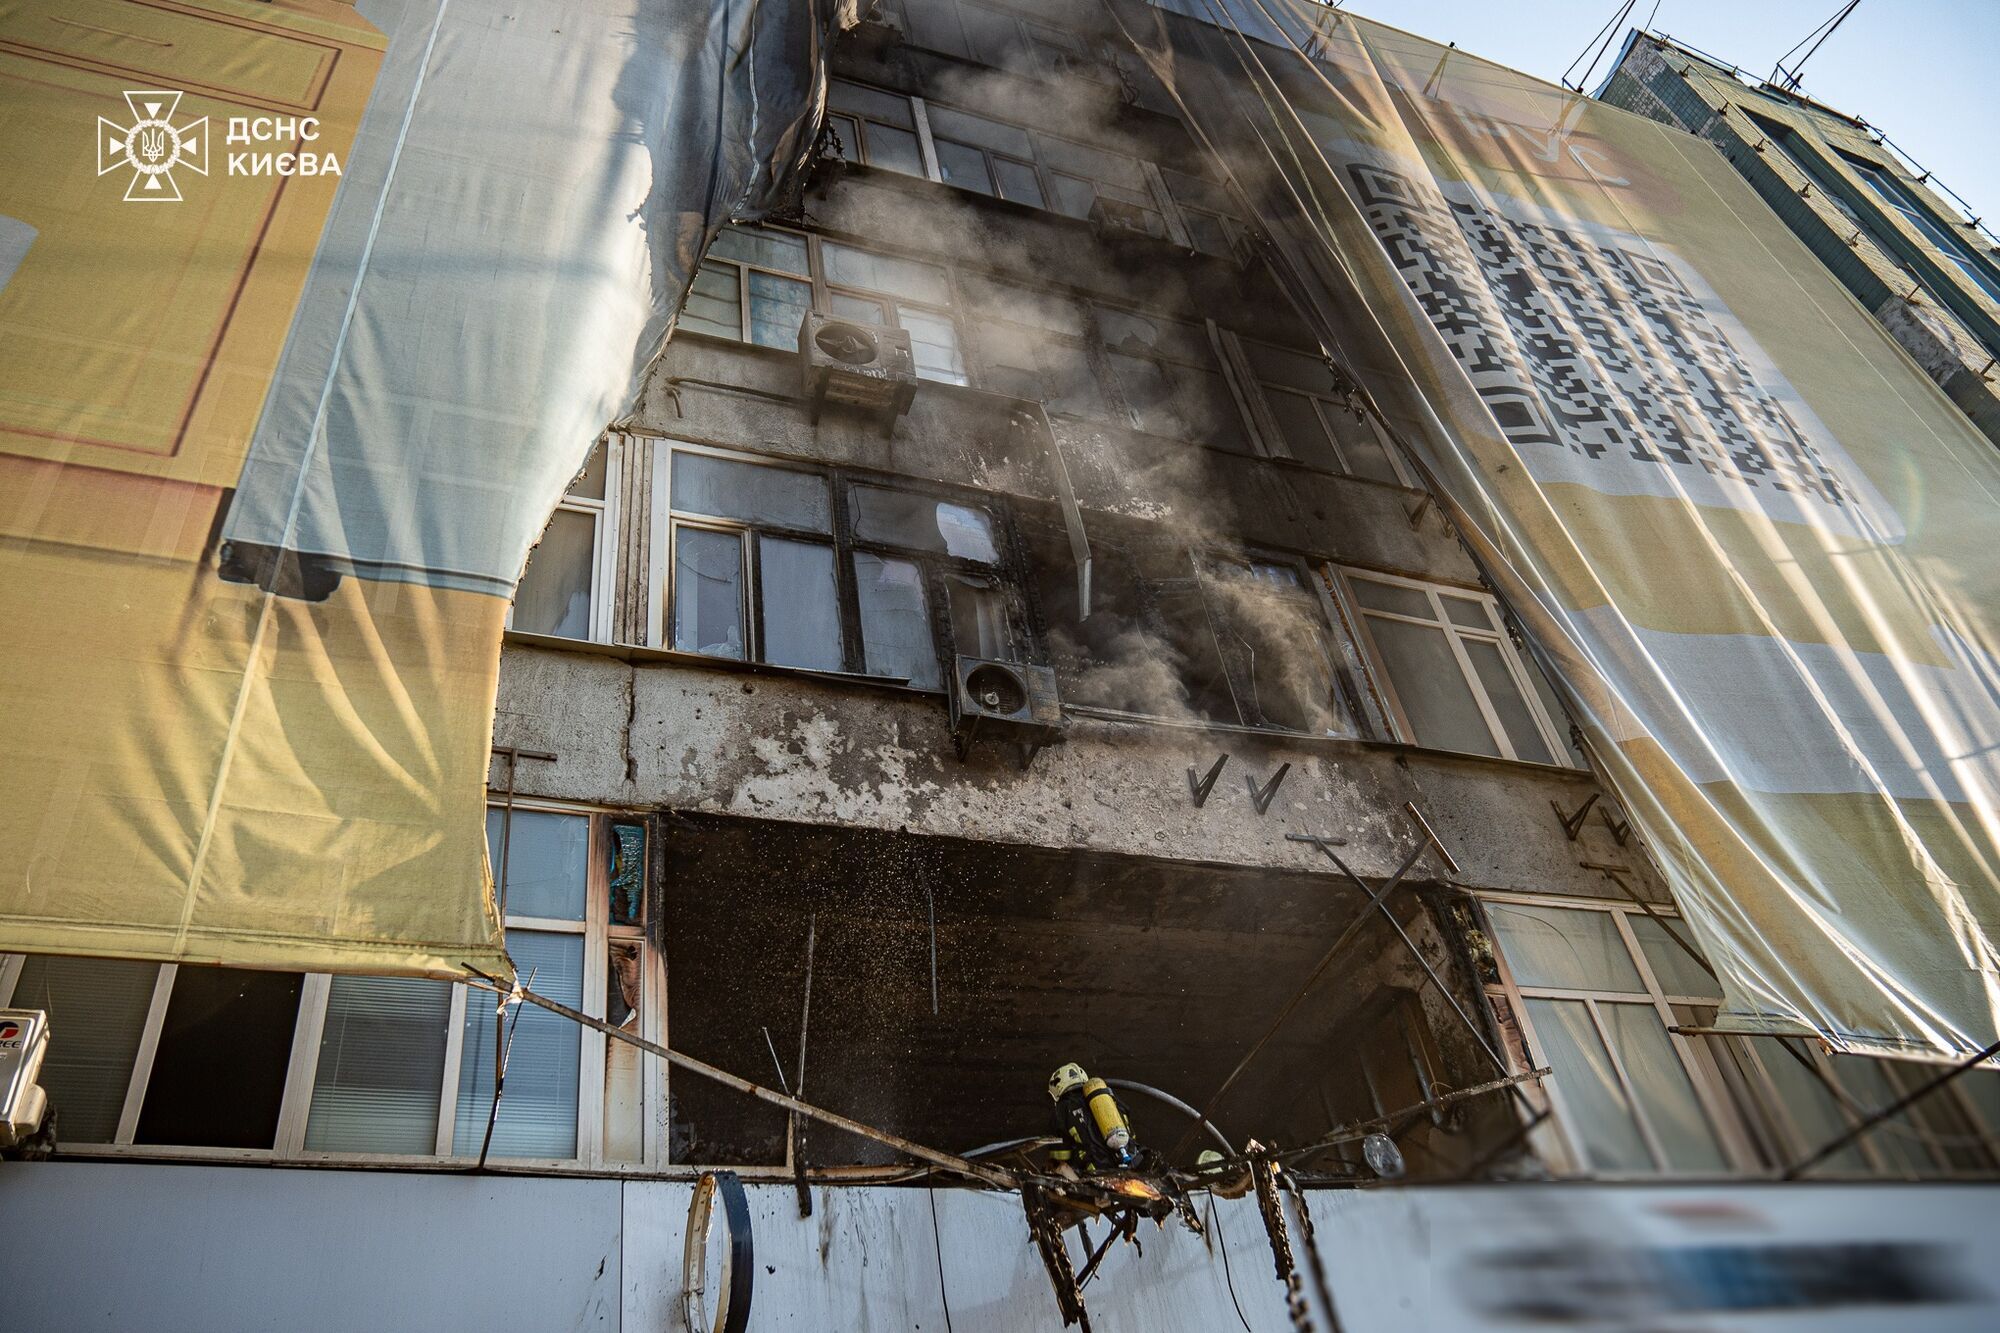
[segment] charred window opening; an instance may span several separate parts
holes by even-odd
[[[1217,1122],[1238,1141],[1251,1134],[1302,1144],[1330,1127],[1329,1112],[1368,1114],[1366,1092],[1331,1075],[1360,1050],[1390,1110],[1489,1076],[1478,1045],[1447,1030],[1458,1018],[1410,1000],[1425,978],[1363,893],[1316,874],[1235,868],[708,815],[678,815],[669,829],[668,1003],[674,1047],[758,1083],[800,1085],[802,1024],[805,1099],[953,1153],[1049,1130],[1048,1072],[1072,1060],[1097,1075],[1134,1079],[1198,1105],[1210,1100],[1261,1028],[1312,977],[1327,948],[1362,911],[1368,914],[1345,965],[1320,974],[1283,1030],[1221,1101]],[[673,1161],[779,1169],[789,1163],[785,1113],[678,1070],[671,1075]],[[806,1139],[809,1168],[904,1165],[892,1151],[815,1124]],[[1189,1125],[1179,1113],[1137,1096],[1126,1103],[1140,1141],[1169,1152]],[[1402,897],[1396,915],[1421,936],[1435,929],[1419,899]],[[1475,1134],[1454,1138],[1461,1159],[1472,1160]],[[1252,956],[1258,967],[1220,966],[1217,960]]]
[[[1361,735],[1360,693],[1348,652],[1340,650],[1310,573],[1289,559],[1215,555],[1190,548],[1164,532],[1093,518],[1091,614],[1080,616],[1076,574],[1063,527],[1052,513],[1026,527],[1050,652],[1067,702],[1129,713],[1321,734]]]
[[[1233,400],[1207,334],[1201,326],[1104,306],[1094,306],[1096,327],[1110,373],[1131,425],[1148,433],[1205,444],[1237,452],[1249,452],[1249,445]]]
[[[670,467],[671,552],[665,639],[679,651],[814,670],[873,675],[924,689],[942,688],[945,665],[955,654],[1021,662],[1034,656],[1006,512],[987,498],[946,491],[901,478],[892,486],[837,471],[678,447]]]

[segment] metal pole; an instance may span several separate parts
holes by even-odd
[[[1552,1069],[1541,1067],[1522,1074],[1513,1075],[1458,1090],[1375,1117],[1335,1127],[1318,1140],[1301,1148],[1286,1150],[1276,1154],[1277,1161],[1288,1162],[1303,1159],[1345,1142],[1352,1142],[1413,1115],[1493,1092],[1510,1090],[1525,1082],[1550,1076]]]
[[[501,995],[511,995],[641,1049],[676,1066],[771,1105],[833,1126],[846,1132],[878,1142],[917,1159],[1002,1190],[1018,1189],[1021,1181],[1013,1174],[924,1146],[913,1141],[750,1082],[720,1068],[644,1038],[520,986],[511,990],[475,968],[472,973]]]
[[[2000,1054],[2000,1041],[1996,1041],[1911,1092],[1869,1115],[1847,1131],[1785,1169],[1779,1178],[1786,1180],[1794,1179],[1909,1107],[1965,1073]]]

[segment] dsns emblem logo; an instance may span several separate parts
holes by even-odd
[[[208,173],[208,118],[204,116],[176,126],[173,115],[183,93],[164,90],[125,91],[123,95],[135,122],[128,127],[99,116],[97,123],[97,175],[102,176],[121,169],[133,172],[124,197],[127,202],[177,202],[183,199],[173,174],[178,166],[205,177]]]

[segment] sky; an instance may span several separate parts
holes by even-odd
[[[1862,117],[1957,193],[2000,232],[2000,158],[1992,134],[2000,113],[2000,0],[1861,0],[1859,7],[1805,65],[1802,89],[1810,97],[1847,114]],[[1555,82],[1620,7],[1618,0],[1348,0],[1341,7]],[[1844,0],[1657,0],[1639,0],[1585,88],[1596,91],[1630,26],[1645,26],[1766,79],[1779,57],[1839,9]]]

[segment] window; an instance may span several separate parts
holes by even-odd
[[[1311,577],[1292,560],[1194,552],[1168,535],[1137,526],[1092,521],[1092,603],[1087,617],[1080,614],[1076,573],[1059,516],[1051,513],[1035,524],[1029,533],[1040,607],[1048,627],[1050,651],[1065,702],[1138,716],[1350,736],[1362,731],[1356,660],[1334,634]]]
[[[796,348],[804,315],[812,307],[848,319],[903,328],[910,333],[916,373],[923,378],[958,384],[967,383],[947,270],[941,265],[881,253],[774,228],[727,227],[721,232],[704,260],[678,329],[781,348]]]
[[[665,1116],[658,1061],[533,1005],[508,1010],[502,1027],[490,992],[420,978],[312,975],[82,958],[29,957],[0,964],[0,997],[51,1014],[52,1041],[42,1080],[58,1110],[62,1145],[216,1150],[284,1158],[336,1155],[477,1158],[491,1113],[495,1050],[507,1050],[507,1077],[489,1153],[494,1158],[604,1165],[657,1159],[662,1146],[648,1128]],[[489,848],[498,882],[505,864],[508,951],[537,991],[657,1040],[662,980],[645,939],[647,826],[625,817],[525,806],[488,812]]]
[[[1038,208],[1048,207],[1031,135],[1020,127],[940,106],[927,107],[941,181],[946,184]]]
[[[932,690],[943,686],[942,662],[952,654],[1019,660],[1024,654],[1023,612],[1005,567],[999,521],[984,504],[929,491],[849,480],[840,474],[786,467],[682,447],[673,452],[670,472],[671,580],[666,618],[668,643],[676,650],[818,670],[876,675]]]
[[[915,112],[908,98],[838,79],[831,81],[829,96],[829,122],[839,138],[841,153],[846,159],[921,177],[927,176]]]
[[[1516,652],[1502,624],[1497,604],[1484,594],[1429,585],[1385,574],[1347,570],[1346,581],[1378,679],[1385,685],[1391,710],[1405,739],[1425,747],[1549,764],[1585,765],[1562,729],[1562,713],[1540,672]]]
[[[1814,1043],[1766,1037],[1679,1037],[1668,1027],[1710,1027],[1720,1004],[1720,983],[1679,942],[1694,943],[1688,925],[1661,909],[1657,921],[1630,903],[1504,895],[1483,901],[1500,968],[1488,981],[1503,1024],[1516,1015],[1529,1048],[1516,1057],[1551,1067],[1554,1110],[1570,1159],[1578,1168],[1610,1173],[1691,1172],[1750,1166],[1781,1167],[1799,1160],[1936,1074],[1936,1066],[1823,1054]],[[2000,1161],[2000,1071],[1980,1070],[1961,1076],[1831,1157],[1815,1174],[1935,1175],[1991,1171]]]
[[[1351,397],[1336,393],[1333,372],[1321,357],[1238,336],[1236,344],[1291,458],[1312,466],[1397,486],[1414,485],[1376,418]]]
[[[1247,453],[1248,446],[1239,416],[1205,330],[1198,325],[1102,306],[1092,307],[1104,355],[1130,424],[1142,431]]]
[[[600,642],[611,639],[612,588],[615,574],[614,516],[617,494],[608,479],[617,457],[615,442],[608,440],[595,447],[581,474],[566,491],[531,555],[515,594],[508,623],[512,630]]]
[[[944,266],[875,253],[829,241],[820,242],[829,312],[840,317],[904,328],[910,335],[917,374],[924,378],[959,384],[968,383],[951,310],[952,302],[949,280]]]
[[[1107,419],[1111,410],[1090,362],[1090,321],[1083,303],[1052,292],[970,276],[963,281],[969,303],[979,311],[980,384],[994,391],[1042,404],[1051,413]]]
[[[1556,1119],[1578,1168],[1607,1173],[1715,1173],[1745,1163],[1745,1152],[1718,1117],[1722,1094],[1685,1039],[1667,1030],[1678,1022],[1672,1004],[1714,994],[1714,982],[1641,912],[1607,905],[1490,898],[1483,903],[1503,972],[1501,999],[1519,1020],[1532,1058],[1551,1068]],[[1690,986],[1695,995],[1671,995],[1663,986]]]
[[[1237,258],[1238,238],[1245,229],[1226,191],[1222,186],[1203,178],[1162,167],[1160,178],[1179,213],[1190,245],[1196,250],[1221,258]]]
[[[1902,180],[1880,164],[1844,152],[1840,155],[1862,181],[1951,262],[1992,301],[2000,302],[2000,281],[1975,252],[1950,230]]]
[[[744,341],[767,347],[796,348],[803,316],[813,303],[807,237],[774,229],[729,226],[718,233],[698,271],[677,327],[681,330]]]

